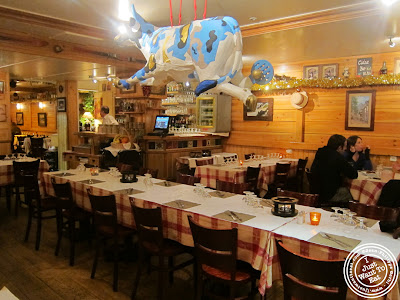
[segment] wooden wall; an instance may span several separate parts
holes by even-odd
[[[225,145],[225,151],[236,152],[240,154],[255,152],[261,154],[277,152],[286,154],[286,149],[293,149],[292,157],[301,158],[309,157],[310,164],[318,148],[326,144],[331,134],[341,134],[345,136],[358,135],[362,137],[365,144],[370,145],[373,163],[392,164],[389,160],[390,155],[400,156],[400,86],[373,86],[360,88],[341,88],[329,89],[307,88],[301,89],[309,94],[309,101],[306,107],[301,110],[294,109],[290,102],[290,97],[294,90],[286,91],[277,91],[268,95],[258,94],[258,97],[274,98],[273,121],[243,121],[243,106],[240,100],[232,100],[232,129],[231,134]],[[376,90],[375,123],[375,131],[355,131],[345,130],[345,116],[346,90],[370,90]],[[345,66],[349,67],[350,77],[354,77],[356,72],[356,61],[358,57],[347,57],[324,60],[290,63],[274,66],[276,74],[302,78],[303,74],[303,66],[334,63],[339,63],[339,74],[341,75]],[[377,76],[384,60],[387,64],[388,73],[393,73],[395,57],[400,57],[400,52],[395,53],[377,54],[363,56],[373,58],[373,74]]]
[[[0,92],[0,105],[5,105],[6,113],[6,122],[0,122],[0,154],[3,155],[11,153],[11,129],[10,108],[10,97],[9,78],[9,74],[5,72],[0,72],[0,81],[3,82],[3,92]]]

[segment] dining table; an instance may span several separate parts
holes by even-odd
[[[177,158],[177,163],[179,164],[183,164],[188,165],[190,169],[193,169],[197,167],[196,161],[208,160],[208,159],[212,158],[213,160],[213,164],[221,164],[228,160],[232,160],[236,159],[236,161],[238,157],[237,153],[219,152],[221,153],[215,153],[210,156],[200,157],[183,156]]]
[[[268,190],[268,185],[274,182],[276,166],[277,163],[290,163],[289,177],[295,177],[298,163],[298,159],[287,158],[283,159],[275,158],[266,158],[268,159],[256,160],[244,160],[242,166],[239,161],[226,164],[217,164],[200,166],[196,167],[195,176],[200,178],[200,183],[208,187],[216,188],[216,180],[226,181],[236,183],[245,183],[245,180],[247,171],[247,167],[257,167],[261,165],[257,187],[260,191],[260,195],[264,195]]]
[[[344,259],[356,245],[360,245],[371,242],[378,243],[386,247],[399,259],[400,253],[399,241],[393,239],[390,234],[380,232],[378,224],[374,223],[367,231],[353,230],[350,226],[340,225],[331,217],[332,213],[321,209],[297,205],[296,209],[309,214],[310,210],[320,212],[322,217],[319,226],[310,225],[308,221],[298,225],[297,216],[285,218],[273,215],[271,200],[260,199],[250,202],[244,200],[244,196],[225,192],[220,192],[207,188],[196,187],[153,178],[151,183],[142,176],[137,177],[138,181],[134,183],[124,183],[120,182],[121,177],[114,172],[100,172],[94,177],[89,171],[77,170],[69,170],[60,172],[45,172],[43,176],[47,193],[54,196],[51,180],[54,177],[57,183],[70,182],[74,198],[78,206],[90,211],[91,207],[87,192],[88,188],[94,195],[105,195],[114,194],[116,198],[118,222],[125,227],[135,227],[130,201],[134,201],[135,205],[146,208],[161,207],[164,227],[164,236],[187,246],[193,246],[193,241],[187,217],[192,216],[196,222],[203,226],[216,229],[238,228],[237,258],[251,264],[253,268],[260,271],[259,290],[261,294],[265,294],[266,290],[271,287],[276,280],[282,279],[275,243],[278,238],[299,253],[310,255],[319,259]],[[321,231],[341,238],[352,240],[351,247],[345,248],[328,240],[313,240]],[[390,299],[400,299],[397,284],[390,294]],[[347,299],[357,299],[355,294],[349,289]]]

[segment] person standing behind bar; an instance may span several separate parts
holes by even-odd
[[[319,148],[317,152],[311,168],[311,175],[318,180],[319,189],[318,190],[320,195],[319,199],[322,206],[329,204],[329,202],[347,202],[353,199],[347,187],[342,186],[343,182],[343,176],[352,179],[358,178],[358,172],[346,160],[343,155],[342,155],[346,146],[346,137],[336,134],[330,137],[326,146]]]
[[[372,170],[372,164],[369,157],[370,152],[369,145],[364,150],[364,146],[362,140],[359,136],[350,136],[347,140],[347,149],[344,153],[344,156],[349,163],[357,170]]]
[[[107,106],[102,106],[100,112],[100,114],[103,119],[102,124],[109,125],[119,125],[119,124],[113,116],[109,115],[109,107]]]

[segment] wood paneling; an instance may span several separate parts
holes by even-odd
[[[275,91],[266,95],[256,94],[260,97],[274,98],[274,110],[273,121],[269,122],[255,121],[243,121],[243,105],[241,101],[237,100],[232,101],[232,130],[229,138],[224,147],[224,151],[231,152],[237,152],[242,158],[245,153],[255,152],[259,154],[264,154],[277,152],[286,154],[286,149],[293,149],[292,157],[301,158],[308,157],[312,161],[317,149],[325,145],[332,134],[341,134],[345,136],[358,135],[362,137],[365,144],[371,147],[371,158],[374,164],[379,163],[390,165],[389,155],[400,156],[400,86],[370,86],[372,87],[354,88],[350,89],[344,88],[327,89],[315,88],[303,88],[309,94],[309,101],[306,107],[300,111],[292,107],[290,103],[290,98],[292,91]],[[375,125],[374,131],[355,131],[345,130],[345,118],[346,90],[376,90]],[[357,56],[322,60],[287,63],[285,75],[300,78],[303,74],[303,66],[333,63],[339,63],[339,75],[343,72],[344,66],[349,67],[351,76],[355,77]],[[400,57],[400,52],[394,53],[374,54],[362,56],[373,58],[373,74],[377,74],[385,60],[389,73],[393,73],[395,57]],[[273,65],[278,74],[283,65]]]
[[[3,81],[4,87],[4,92],[0,94],[0,105],[5,105],[6,111],[6,122],[0,122],[0,154],[4,155],[5,154],[9,154],[11,151],[11,129],[10,106],[10,101],[9,78],[9,74],[5,72],[0,72],[0,81]]]
[[[22,131],[25,131],[35,133],[44,134],[57,133],[56,105],[56,101],[47,101],[42,103],[46,106],[40,110],[38,102],[27,102],[23,103],[23,108],[18,110],[15,103],[11,104],[11,120],[16,123],[16,112],[22,112],[24,120],[24,125],[19,125]],[[38,126],[38,113],[47,113],[47,127],[42,127]]]

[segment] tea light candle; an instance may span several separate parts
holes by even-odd
[[[241,167],[243,165],[243,161],[241,160],[239,162]]]
[[[310,219],[311,225],[319,225],[321,217],[321,213],[317,212],[310,212]]]

